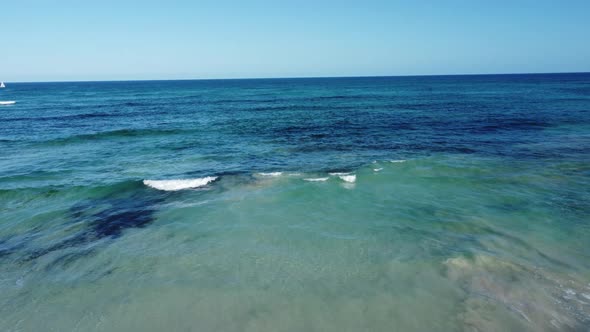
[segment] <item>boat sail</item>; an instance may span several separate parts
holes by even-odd
[[[1,101],[0,99],[0,106],[8,105],[12,105],[16,103],[15,101]],[[5,86],[4,82],[0,82],[0,88],[5,88]]]

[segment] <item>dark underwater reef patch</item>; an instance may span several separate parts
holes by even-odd
[[[159,205],[170,193],[148,190],[139,181],[128,181],[123,183],[110,186],[93,188],[93,191],[101,193],[98,197],[88,198],[70,207],[66,212],[67,218],[65,222],[57,227],[53,224],[53,229],[48,229],[47,226],[40,225],[23,233],[6,238],[0,239],[0,259],[10,256],[20,262],[29,262],[51,253],[65,250],[52,261],[52,265],[70,261],[94,252],[93,244],[99,241],[112,240],[120,237],[128,230],[146,227],[153,222]],[[47,236],[50,232],[59,233],[60,240],[46,246],[35,244],[42,242],[41,236]]]
[[[71,208],[72,217],[77,220],[83,220],[87,222],[89,227],[86,233],[92,237],[100,239],[106,237],[115,238],[120,236],[124,230],[131,228],[141,228],[153,221],[153,215],[156,209],[152,207],[160,201],[156,199],[145,200],[141,198],[140,195],[135,195],[128,198],[93,200],[75,206]],[[107,206],[96,213],[89,214],[85,212],[92,209],[98,204]]]
[[[85,225],[82,230],[66,239],[51,246],[33,251],[28,257],[29,260],[38,258],[52,252],[70,247],[83,246],[95,241],[106,239],[115,239],[121,236],[126,230],[136,228],[141,228],[145,227],[154,221],[154,215],[157,210],[155,206],[161,202],[163,198],[161,195],[146,198],[144,194],[135,194],[128,197],[122,198],[110,198],[90,199],[82,203],[77,204],[70,209],[71,223],[81,223]]]
[[[192,130],[180,129],[118,129],[120,130],[115,130],[99,132],[87,134],[83,134],[60,138],[55,139],[41,143],[48,144],[54,144],[56,145],[74,143],[93,141],[123,138],[128,138],[154,136],[179,135],[192,132]]]
[[[8,256],[17,252],[24,249],[25,247],[25,243],[22,239],[19,241],[15,241],[11,238],[6,238],[4,239],[0,239],[0,259],[5,256]]]

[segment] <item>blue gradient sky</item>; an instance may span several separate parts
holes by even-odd
[[[19,81],[154,79],[332,76],[454,74],[590,71],[590,1],[307,1],[122,1],[19,0],[0,2],[0,20],[2,28],[0,54],[0,81]]]

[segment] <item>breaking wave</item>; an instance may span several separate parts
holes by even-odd
[[[148,186],[155,189],[166,191],[176,191],[180,190],[196,188],[205,186],[210,183],[216,180],[218,178],[215,176],[211,176],[207,177],[190,179],[166,180],[143,180],[144,185]]]

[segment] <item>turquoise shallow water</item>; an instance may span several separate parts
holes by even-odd
[[[392,331],[587,331],[590,326],[590,74],[584,74],[322,79],[10,84],[0,95],[0,100],[17,100],[16,105],[0,107],[0,315],[0,331]]]

